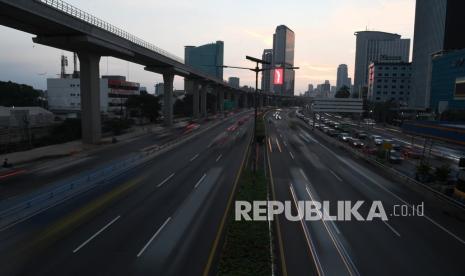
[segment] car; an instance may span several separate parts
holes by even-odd
[[[364,150],[365,153],[371,155],[376,155],[378,153],[379,149],[376,147],[366,147]]]
[[[390,163],[398,164],[402,162],[403,159],[400,152],[395,150],[390,150],[389,153],[388,158]]]
[[[334,129],[330,129],[329,133],[328,131],[329,136],[333,137],[337,137],[340,133],[340,132]]]
[[[349,144],[354,147],[358,148],[362,148],[366,145],[359,139],[354,138],[350,139]]]
[[[421,159],[423,155],[423,152],[420,150],[414,147],[410,146],[406,146],[401,149],[402,154],[407,158],[416,159]]]
[[[338,135],[338,139],[344,142],[348,142],[351,138],[349,134],[350,133],[341,133]]]
[[[357,132],[354,136],[359,139],[361,140],[365,140],[368,136],[367,133],[363,132]]]
[[[378,146],[383,144],[383,140],[384,141],[382,137],[378,135],[371,135],[370,139],[374,144]]]

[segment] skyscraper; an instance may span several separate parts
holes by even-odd
[[[346,86],[350,89],[350,85],[348,75],[348,67],[346,64],[342,64],[338,66],[337,73],[337,79],[336,90],[339,90],[341,87]]]
[[[413,54],[412,64],[413,68],[412,88],[410,100],[410,107],[415,108],[424,109],[429,107],[432,55],[441,51],[465,48],[465,38],[463,31],[465,24],[465,18],[462,13],[465,9],[465,1],[461,0],[422,0],[416,2]]]
[[[189,65],[205,73],[223,80],[223,70],[222,66],[224,65],[223,61],[224,57],[224,45],[223,41],[218,41],[215,43],[211,43],[196,47],[197,46],[185,46],[185,64]],[[185,78],[184,83],[184,88],[187,93],[192,93],[193,89],[193,82]]]
[[[401,39],[401,35],[375,31],[362,31],[355,33],[356,37],[356,47],[355,70],[354,89],[358,92],[364,87],[366,87],[368,83],[368,70],[371,62],[378,61],[395,60],[399,62],[409,62],[410,44],[410,39]]]
[[[239,88],[240,86],[240,79],[237,77],[229,77],[228,82],[228,84],[232,86],[232,87]]]
[[[262,60],[269,62],[271,64],[263,64],[263,68],[267,70],[262,71],[261,88],[264,92],[272,92],[272,77],[273,71],[269,69],[272,67],[273,55],[273,50],[271,49],[265,49],[263,52],[262,56]]]
[[[281,25],[276,28],[276,32],[273,36],[273,67],[294,67],[294,56],[295,40],[295,36],[294,32],[284,25]],[[292,69],[285,69],[283,72],[283,85],[274,85],[273,89],[275,94],[286,95],[294,95],[295,77],[295,71]]]
[[[222,66],[224,65],[223,61],[224,57],[224,45],[223,41],[216,41],[218,42],[195,47],[197,46],[185,46],[185,64],[190,65],[200,70],[205,73],[223,80],[223,70]]]

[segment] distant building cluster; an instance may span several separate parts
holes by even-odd
[[[465,26],[465,19],[462,14],[465,9],[465,2],[457,0],[423,0],[416,3],[414,38],[412,61],[409,56],[410,44],[410,39],[402,39],[399,35],[382,32],[365,31],[356,33],[356,52],[354,89],[370,102],[376,103],[389,101],[400,108],[416,112],[431,112],[435,114],[440,114],[448,109],[465,110],[465,36],[463,36],[463,26]]]
[[[465,111],[465,38],[463,34],[465,1],[455,0],[423,0],[416,1],[415,24],[412,60],[410,56],[411,39],[407,38],[402,38],[399,34],[369,30],[356,32],[356,47],[353,84],[346,64],[340,64],[337,69],[336,86],[331,86],[328,80],[314,87],[311,83],[304,95],[312,97],[334,97],[336,92],[344,86],[348,87],[352,97],[360,97],[373,104],[388,102],[400,109],[413,112],[429,112],[433,114],[440,114],[449,109]]]

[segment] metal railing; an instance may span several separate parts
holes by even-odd
[[[86,22],[109,32],[120,37],[128,40],[138,45],[174,60],[181,63],[184,63],[183,59],[162,49],[131,34],[100,19],[92,15],[77,8],[72,5],[60,0],[35,0],[35,1],[51,7],[71,16]]]

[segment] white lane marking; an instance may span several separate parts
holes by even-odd
[[[195,160],[199,155],[200,154],[196,154],[196,155],[192,157],[189,161],[191,162]]]
[[[298,214],[299,217],[302,218],[300,221],[305,238],[307,242],[307,245],[312,253],[312,257],[317,269],[318,275],[325,275],[321,262],[316,251],[315,245],[310,237],[307,226],[304,221],[304,215],[301,214],[301,211],[299,207],[298,208],[297,200],[292,183],[290,183],[289,187],[293,201],[297,210]]]
[[[222,154],[220,154],[217,158],[215,162],[217,162],[222,158]]]
[[[120,219],[121,216],[119,215],[116,217],[107,224],[97,232],[88,239],[75,249],[71,252],[75,253],[77,252],[86,245],[110,226],[119,219]]]
[[[271,144],[271,140],[272,139],[268,138],[268,142],[270,154],[271,153],[273,152]]]
[[[329,169],[330,173],[339,181],[342,182],[343,181],[333,170]]]
[[[401,237],[400,233],[391,226],[390,224],[383,220],[381,220],[391,231],[399,237]]]
[[[293,160],[295,160],[294,155],[293,156],[292,152],[289,152],[290,155]]]
[[[310,182],[306,175],[302,169],[303,168],[298,169],[300,170],[300,172],[304,178],[307,182]]]
[[[205,179],[206,175],[207,174],[204,174],[199,181],[195,184],[194,188],[197,188],[204,179]]]
[[[333,233],[328,226],[323,218],[321,221],[328,234],[334,245],[344,264],[350,275],[360,275],[355,265],[355,264],[345,248],[340,242],[341,241],[337,240]],[[310,198],[313,202],[316,202],[310,191],[308,187],[308,185],[306,185],[306,190]],[[329,211],[324,208],[323,209],[323,215],[328,214],[329,216]],[[355,269],[354,273],[352,273],[352,269]],[[309,183],[311,183],[310,180]]]
[[[159,184],[157,186],[158,188],[162,186],[167,182],[173,177],[174,177],[175,173],[173,173],[169,176]]]
[[[277,138],[275,140],[279,151],[282,153],[282,151],[281,147]]]
[[[156,237],[163,229],[166,225],[171,219],[171,217],[170,217],[165,220],[165,221],[162,225],[155,233],[145,245],[137,255],[137,257],[140,257],[151,243]]]

